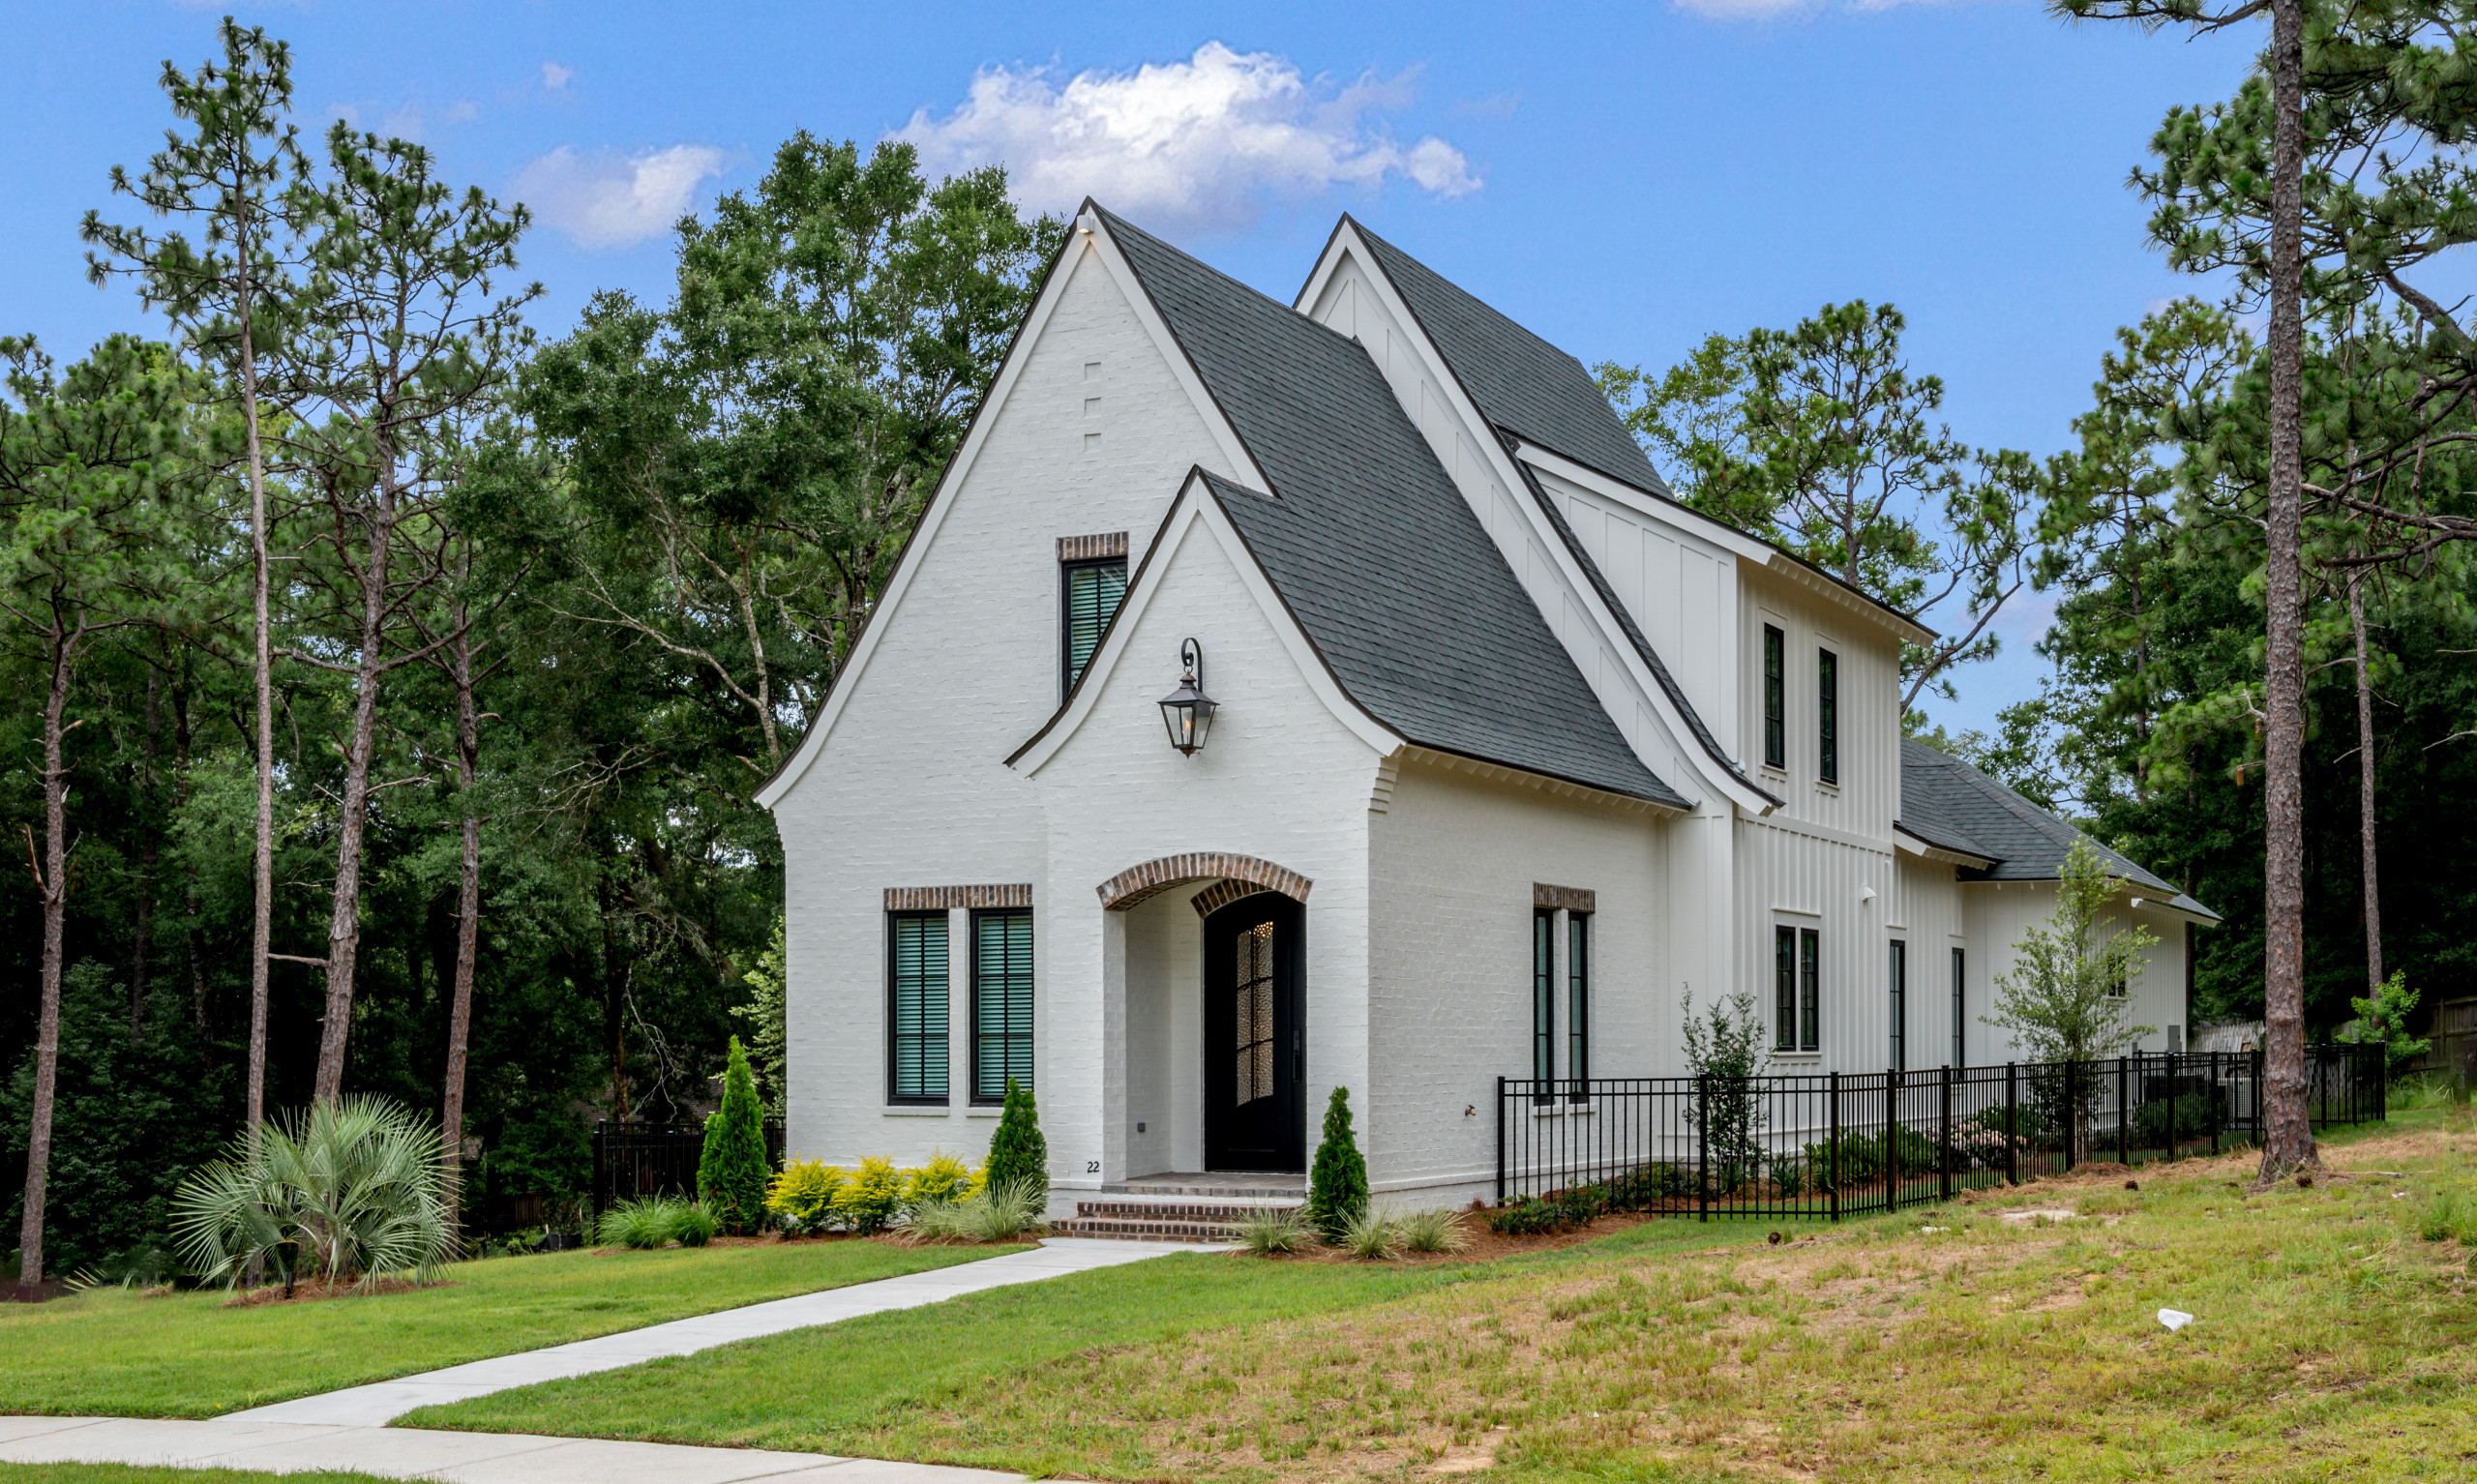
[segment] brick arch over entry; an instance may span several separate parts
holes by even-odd
[[[1223,852],[1191,852],[1158,858],[1121,872],[1095,888],[1106,910],[1126,910],[1163,891],[1197,880],[1215,880],[1245,883],[1250,889],[1274,891],[1304,904],[1313,882],[1298,873],[1260,858]]]

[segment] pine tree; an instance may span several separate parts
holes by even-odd
[[[760,1229],[764,1219],[764,1200],[770,1172],[764,1145],[760,1107],[746,1054],[735,1036],[731,1039],[721,1107],[707,1118],[698,1181],[701,1197],[733,1234],[746,1234]]]
[[[993,1191],[1027,1185],[1045,1195],[1050,1185],[1047,1145],[1038,1124],[1033,1095],[1009,1077],[1001,1117],[993,1137],[986,1163],[984,1188]]]
[[[1343,1229],[1365,1212],[1370,1199],[1365,1162],[1356,1143],[1346,1086],[1336,1085],[1332,1091],[1324,1120],[1321,1142],[1314,1160],[1308,1202],[1308,1220],[1330,1241],[1338,1241]]]

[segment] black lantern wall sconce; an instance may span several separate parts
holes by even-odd
[[[1204,692],[1204,668],[1200,643],[1191,637],[1183,641],[1180,653],[1184,672],[1179,688],[1158,702],[1172,746],[1184,756],[1191,757],[1204,747],[1217,704]]]

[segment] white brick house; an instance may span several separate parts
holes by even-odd
[[[1680,1000],[1747,989],[1776,1023],[1782,1067],[1873,1070],[2006,1059],[1978,1017],[2023,924],[2044,913],[2071,829],[1977,774],[1899,736],[1897,646],[1925,631],[1790,555],[1678,506],[1579,365],[1344,217],[1292,307],[1265,298],[1088,203],[854,652],[796,756],[759,796],[777,816],[788,865],[789,1146],[826,1159],[982,1152],[1008,1074],[1035,1089],[1061,1195],[1170,1172],[1302,1170],[1329,1088],[1350,1086],[1374,1186],[1465,1200],[1489,1182],[1496,1078],[1678,1074]],[[2133,987],[2139,1021],[2181,1029],[2186,932],[2208,911],[2122,858],[2125,905],[2163,939]],[[1192,756],[1173,748],[1161,705],[1193,638],[1217,713]]]

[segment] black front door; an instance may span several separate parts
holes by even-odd
[[[1205,923],[1206,1163],[1209,1170],[1302,1172],[1303,914],[1298,902],[1268,891],[1249,897],[1214,912]]]

